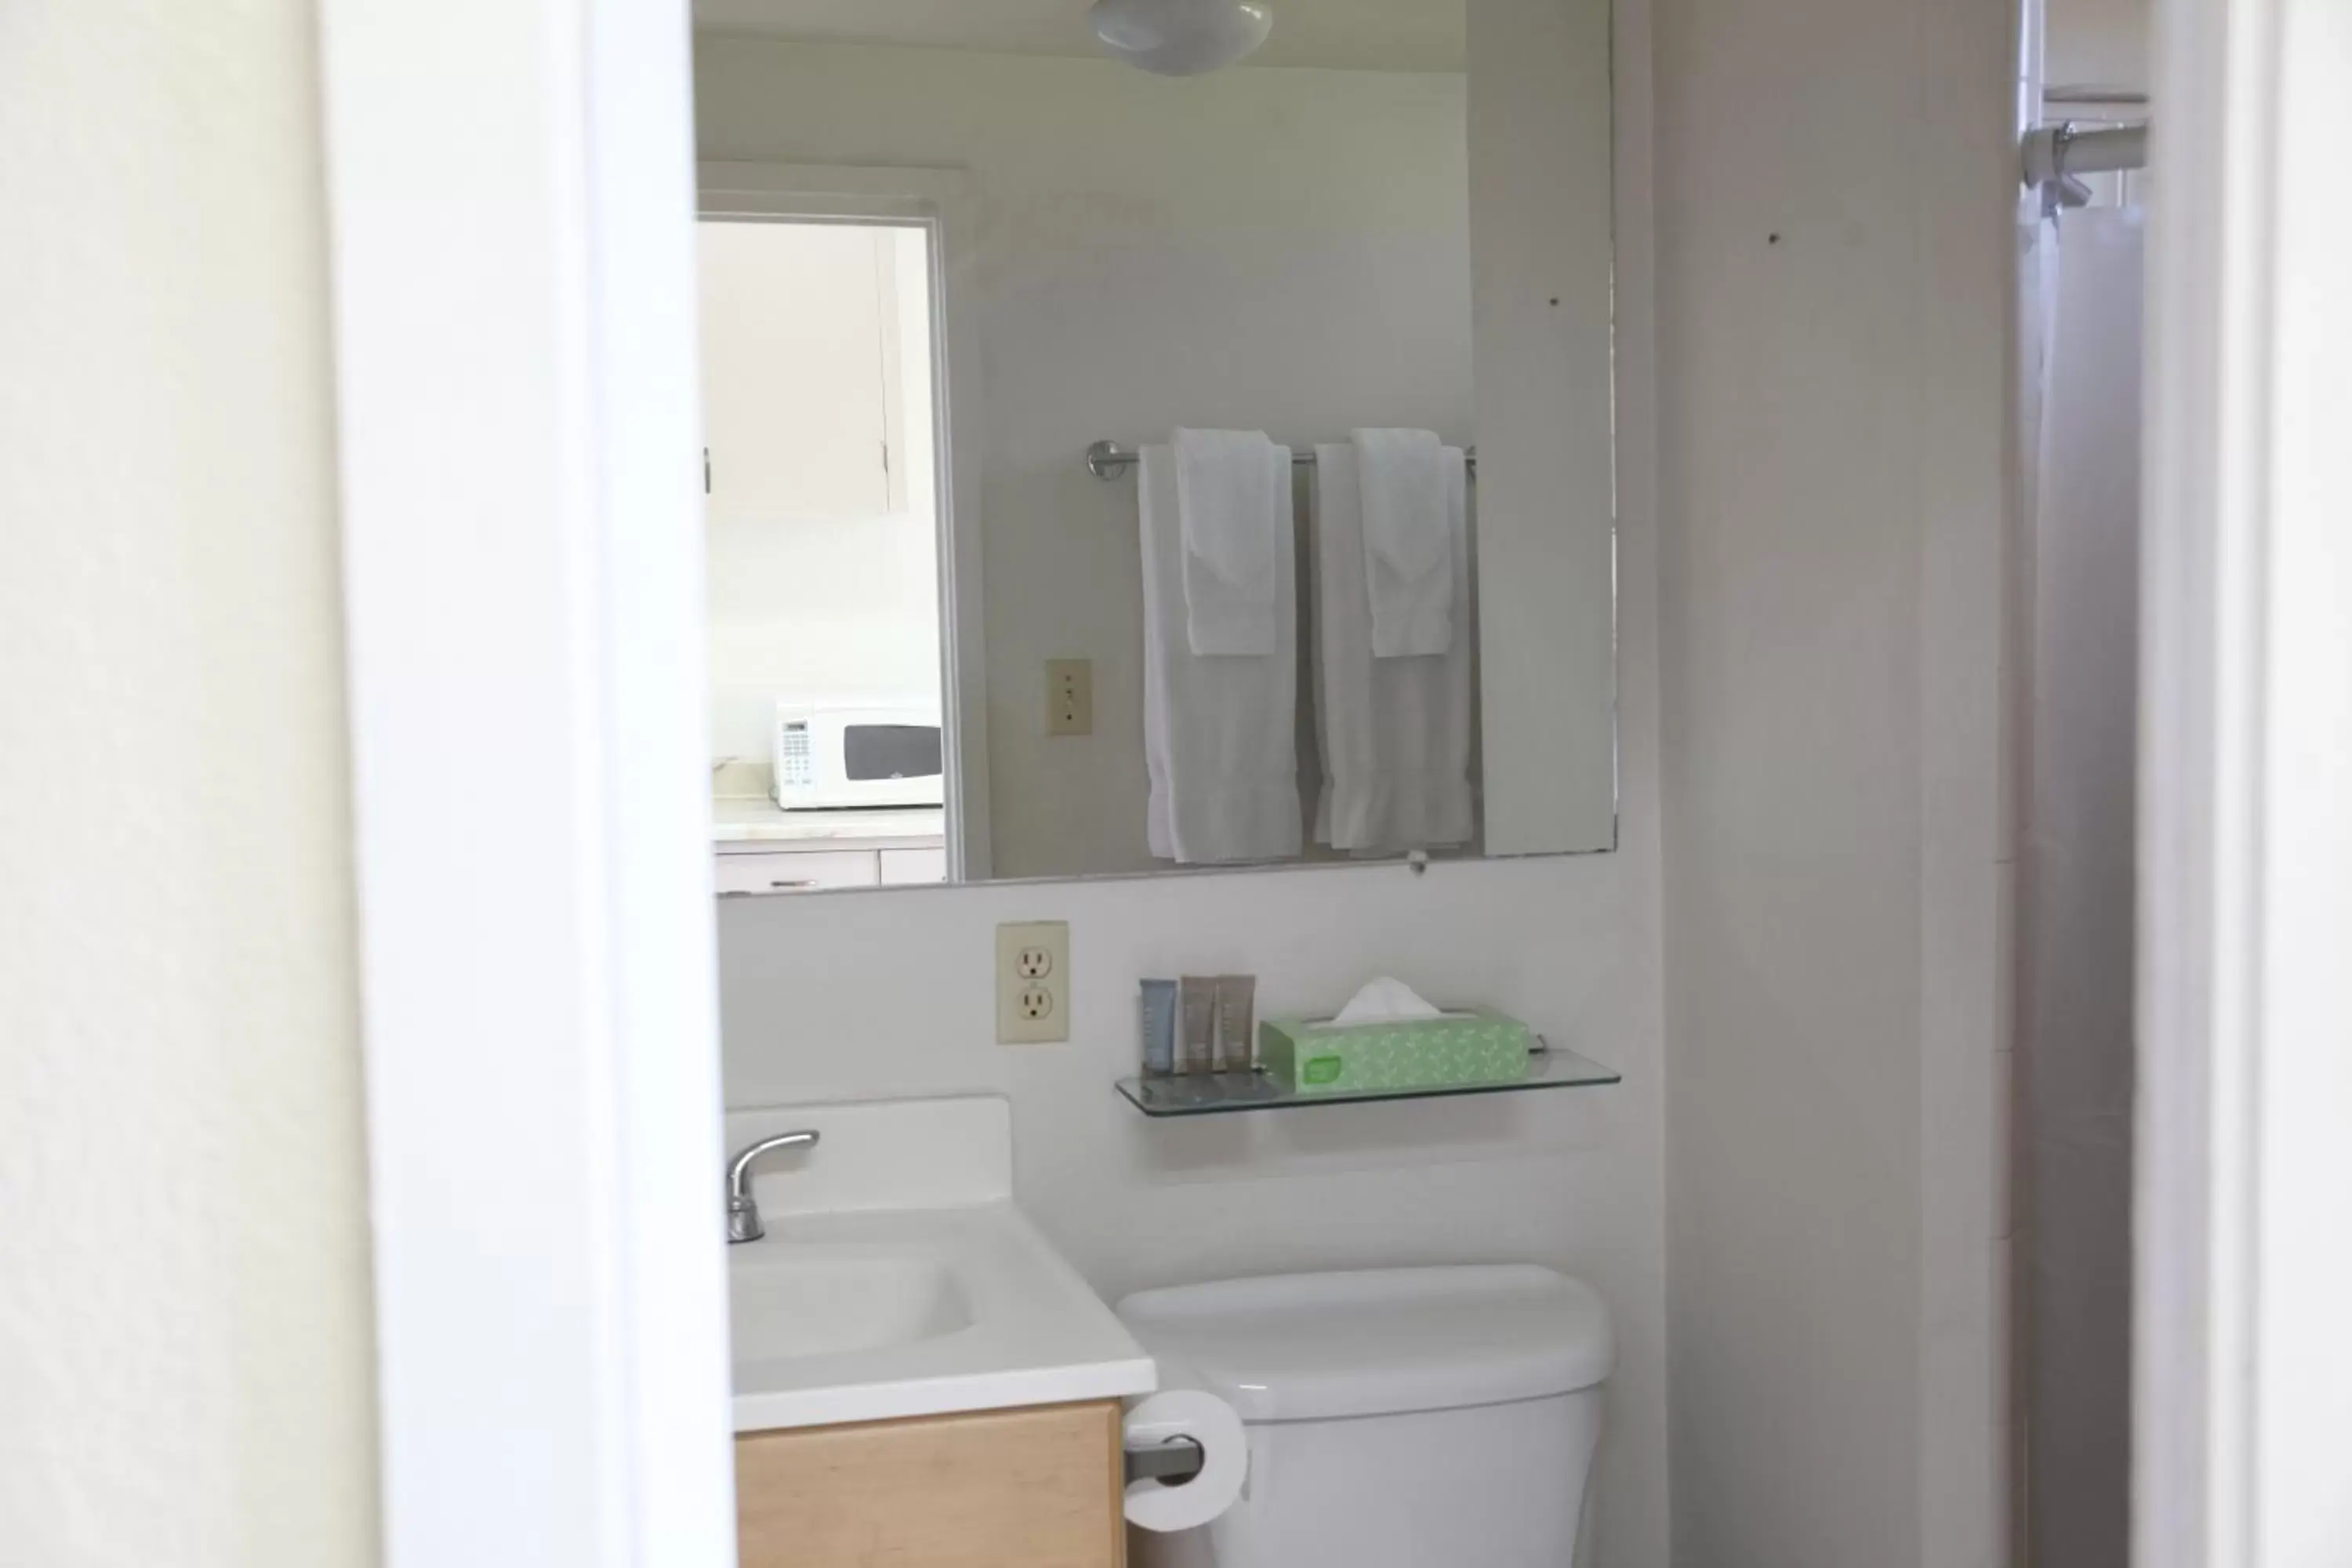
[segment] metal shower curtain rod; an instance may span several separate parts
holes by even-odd
[[[2023,184],[2036,186],[2070,176],[2146,168],[2147,162],[2148,128],[2146,124],[2105,129],[2081,129],[2071,121],[2038,128],[2023,136],[2021,148]]]

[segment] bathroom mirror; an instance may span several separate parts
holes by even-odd
[[[1173,77],[1108,55],[1075,0],[700,0],[696,37],[714,833],[721,894],[1143,873],[1251,865],[1599,851],[1614,847],[1611,121],[1606,0],[1276,0],[1271,36],[1237,63]]]

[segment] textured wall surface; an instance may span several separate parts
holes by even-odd
[[[1668,1119],[1668,1228],[1676,1561],[1695,1568],[1893,1568],[2001,1561],[2000,1447],[2006,1218],[1997,1193],[2003,1064],[2002,925],[2009,886],[2002,699],[2014,167],[2011,24],[2005,8],[1963,0],[1662,0],[1656,8],[1661,686]]]
[[[2149,0],[2047,0],[2046,79],[2052,85],[2076,86],[2091,85],[2146,91],[2149,79],[2148,47],[2151,18]]]
[[[159,7],[117,0],[38,0],[0,10],[0,176],[11,236],[0,253],[0,1560],[44,1568],[356,1568],[377,1555],[359,1047],[354,1003],[320,195],[310,7],[301,0]]]

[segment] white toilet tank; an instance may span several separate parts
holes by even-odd
[[[1248,1568],[1574,1568],[1601,1416],[1601,1386],[1612,1366],[1613,1346],[1606,1309],[1590,1287],[1538,1266],[1500,1265],[1269,1277],[1147,1291],[1125,1299],[1117,1312],[1159,1363],[1161,1387],[1202,1387],[1231,1402],[1247,1427],[1250,1468],[1241,1500],[1204,1531],[1158,1543],[1160,1563]]]

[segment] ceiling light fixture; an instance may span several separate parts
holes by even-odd
[[[1266,0],[1096,0],[1088,17],[1096,36],[1111,54],[1145,71],[1166,76],[1193,76],[1217,70],[1246,58],[1265,42],[1272,27],[1272,8]]]

